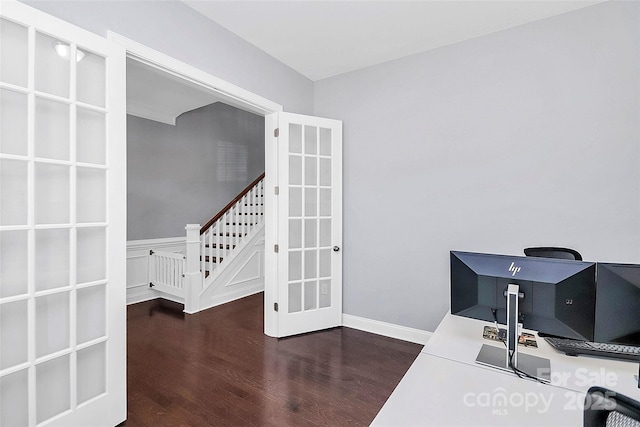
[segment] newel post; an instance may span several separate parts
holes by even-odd
[[[199,311],[199,299],[203,284],[202,274],[200,270],[200,224],[187,224],[185,228],[186,232],[186,250],[185,285],[185,305],[184,312],[191,314]]]

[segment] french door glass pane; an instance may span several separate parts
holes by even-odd
[[[320,284],[319,307],[322,308],[331,307],[331,280],[320,280]]]
[[[317,278],[317,250],[305,250],[304,253],[304,279]]]
[[[11,374],[0,377],[0,425],[5,426],[28,426],[28,372],[26,369]]]
[[[105,107],[105,58],[80,47],[78,49],[77,58],[81,58],[77,63],[77,100],[81,102],[101,107]]]
[[[306,248],[315,247],[317,246],[317,219],[305,219],[305,237],[304,244]]]
[[[312,310],[317,308],[317,281],[308,281],[304,283],[304,310]]]
[[[332,186],[331,177],[331,159],[325,158],[320,158],[319,163],[320,161],[320,186]]]
[[[68,354],[40,364],[36,366],[36,419],[38,423],[42,422],[70,408],[70,358]]]
[[[106,171],[101,169],[78,167],[77,172],[76,219],[78,223],[103,222],[106,220]]]
[[[305,185],[317,185],[317,159],[314,155],[314,157],[305,156]]]
[[[325,156],[331,156],[331,129],[324,128],[320,128],[320,147],[319,154]]]
[[[70,238],[68,229],[44,229],[35,231],[35,285],[36,291],[39,291],[69,286],[70,282],[69,266],[70,264]]]
[[[302,126],[298,124],[290,124],[289,129],[289,149],[290,153],[302,153]]]
[[[28,65],[28,33],[27,28],[12,22],[4,19],[0,19],[0,81],[24,87],[27,87]]]
[[[305,154],[317,154],[317,128],[313,126],[305,126]]]
[[[69,296],[69,292],[59,292],[59,293],[38,297],[36,299],[36,357],[46,356],[61,350],[69,348],[70,342],[70,326],[69,311],[70,305]]]
[[[320,219],[319,222],[320,222],[319,241],[319,246],[324,247],[331,245],[331,219]]]
[[[300,280],[302,277],[302,252],[298,251],[289,251],[289,280]]]
[[[15,231],[4,231],[0,232],[0,298],[26,294],[28,281],[28,231],[24,230],[19,230]]]
[[[28,187],[27,183],[28,171],[28,166],[27,162],[15,160],[0,159],[0,225],[25,225],[27,222],[28,202]]]
[[[58,102],[39,98],[36,99],[35,153],[36,157],[60,160],[69,160],[70,135],[69,126],[70,108],[68,104]]]
[[[331,189],[324,189],[323,187],[320,191],[320,216],[331,216],[332,212],[331,201]]]
[[[0,153],[6,154],[23,155],[27,155],[27,115],[28,111],[27,98],[26,94],[4,89],[0,89],[0,119],[3,123],[0,129]]]
[[[290,283],[288,289],[289,289],[288,296],[288,312],[291,313],[298,312],[302,311],[302,283],[298,282],[294,283]]]
[[[68,99],[70,91],[70,60],[69,62],[70,50],[69,43],[49,36],[41,33],[36,33],[35,72],[35,90],[44,92],[62,97]]]
[[[304,205],[305,203],[305,216],[317,216],[317,188],[305,188],[304,194],[305,198]]]
[[[87,228],[77,228],[77,258],[76,262],[77,280],[78,284],[106,279],[106,229],[103,227],[91,227]]]
[[[76,320],[77,336],[77,343],[81,344],[97,338],[103,337],[106,332],[106,296],[105,285],[98,285],[77,290],[77,316]]]
[[[290,155],[289,158],[289,184],[294,185],[302,185],[302,156]]]
[[[331,260],[331,249],[320,249],[319,252],[319,277],[327,277],[331,276],[331,269],[332,265]]]
[[[0,341],[2,344],[0,347],[0,370],[8,368],[28,361],[28,312],[26,299],[9,303],[0,304]]]
[[[289,219],[289,248],[294,249],[301,248],[302,244],[302,219]]]
[[[99,344],[77,351],[77,395],[78,405],[90,399],[106,392],[106,372],[105,368],[106,360],[106,346],[104,342]]]
[[[302,189],[293,187],[289,189],[289,217],[298,217],[302,216]]]
[[[105,140],[106,132],[106,118],[105,113],[97,112],[82,108],[77,108],[77,134],[76,141],[77,161],[79,162],[103,165],[106,163],[106,145]]]
[[[70,222],[70,196],[69,192],[70,180],[70,169],[68,166],[45,163],[36,163],[35,168],[35,216],[36,224],[65,224]]]

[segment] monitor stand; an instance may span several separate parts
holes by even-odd
[[[520,296],[518,285],[513,284],[509,284],[506,292],[507,302],[507,346],[505,349],[484,344],[483,345],[476,359],[476,363],[496,368],[510,372],[519,371],[529,376],[545,381],[550,381],[550,360],[527,354],[518,354],[518,301]]]

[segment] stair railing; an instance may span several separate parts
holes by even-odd
[[[200,271],[207,277],[215,273],[244,238],[252,232],[256,226],[262,224],[264,217],[264,172],[240,193],[226,206],[200,229],[200,252],[201,256],[200,263]]]

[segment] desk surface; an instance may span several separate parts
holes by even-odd
[[[551,364],[551,381],[552,385],[565,388],[584,393],[593,385],[599,385],[616,391],[640,401],[640,394],[635,377],[638,373],[638,363],[588,356],[568,356],[556,350],[534,332],[527,331],[536,335],[538,348],[530,348],[519,345],[519,352],[549,359]],[[433,335],[423,349],[422,352],[466,364],[477,366],[475,359],[482,345],[487,344],[499,347],[503,344],[482,338],[483,327],[492,323],[447,314]]]
[[[480,425],[503,426],[513,425],[524,426],[582,426],[583,404],[586,390],[593,385],[600,385],[640,401],[640,393],[634,376],[639,368],[637,363],[590,357],[570,357],[556,351],[542,339],[537,338],[538,349],[519,347],[521,352],[551,359],[551,385],[543,385],[531,380],[521,379],[510,373],[479,365],[474,361],[482,344],[500,345],[482,338],[483,327],[489,323],[447,314],[416,360],[373,421],[372,426],[449,426]]]
[[[580,426],[582,422],[582,406],[583,394],[563,389],[557,389],[527,380],[522,380],[510,374],[477,367],[427,354],[421,353],[416,360],[373,422],[371,426],[516,426]]]

